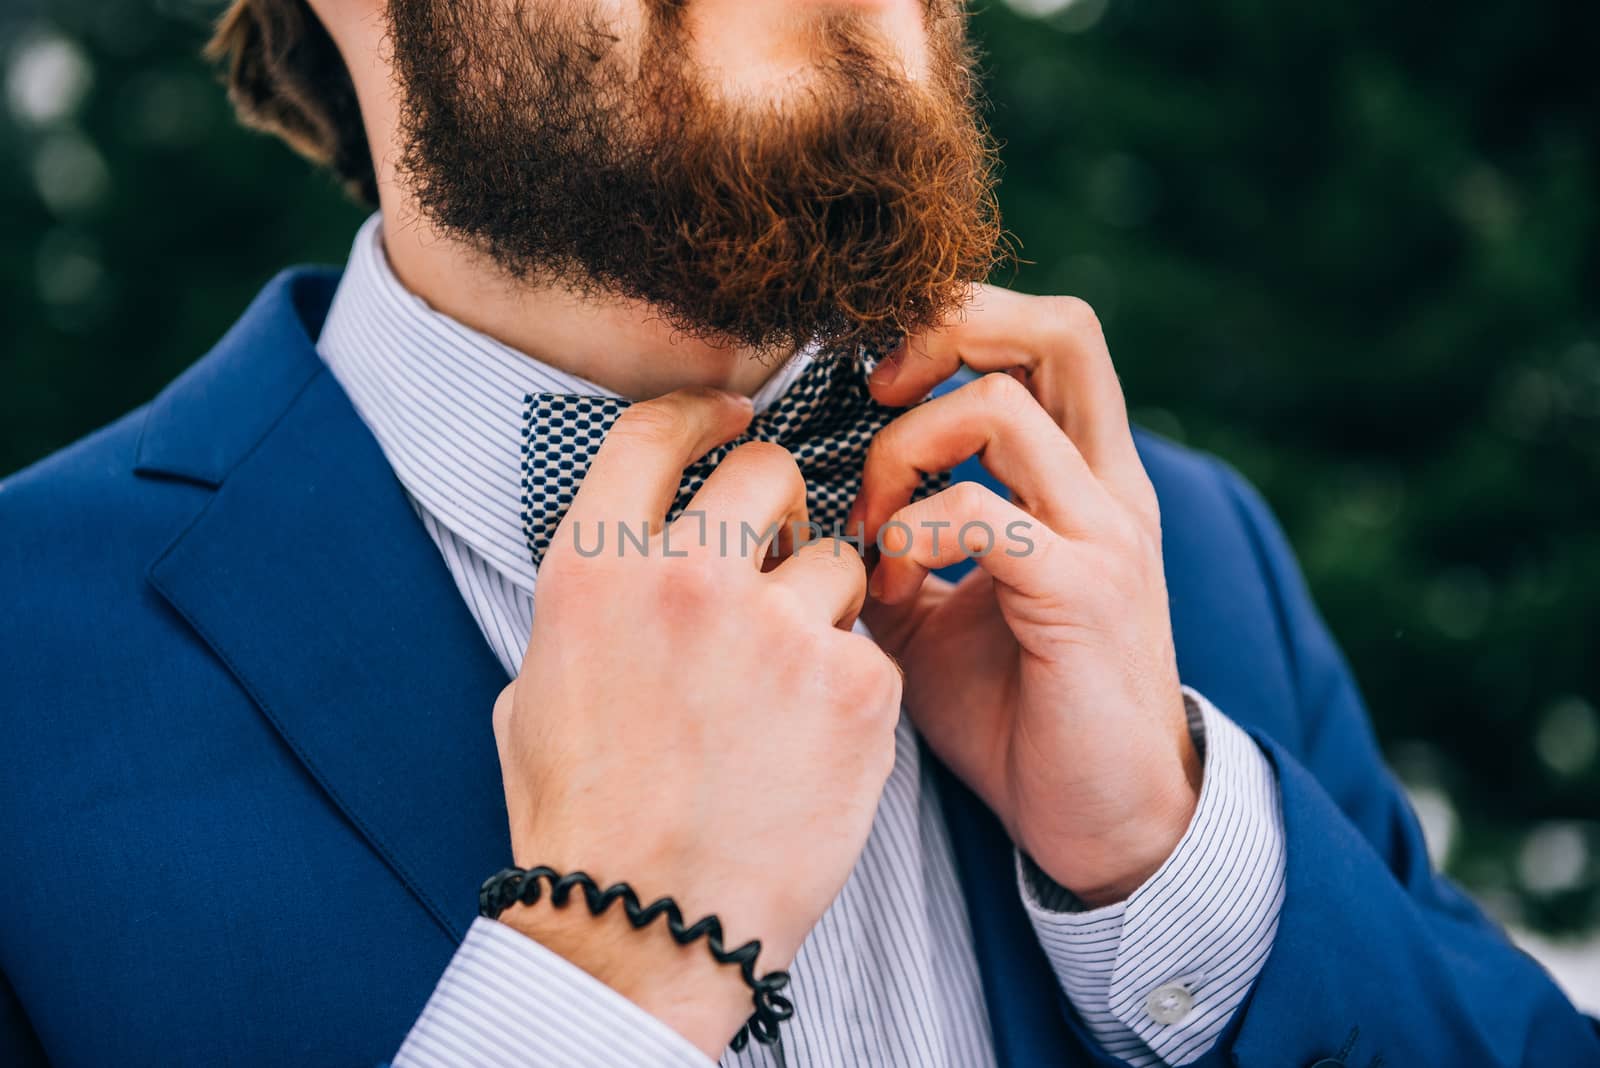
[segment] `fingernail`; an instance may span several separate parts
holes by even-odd
[[[874,568],[869,578],[868,589],[869,596],[876,600],[881,600],[885,581],[883,567]]]

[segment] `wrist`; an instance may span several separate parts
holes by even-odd
[[[1186,804],[1181,801],[1165,815],[1149,814],[1119,840],[1123,847],[1114,851],[1105,864],[1095,867],[1077,866],[1081,869],[1073,876],[1077,885],[1061,881],[1044,862],[1040,868],[1070,890],[1089,908],[1096,908],[1127,900],[1159,870],[1173,854],[1192,820],[1197,804],[1197,795],[1191,795]]]
[[[751,994],[735,966],[718,964],[702,941],[680,946],[669,934],[664,919],[644,928],[633,928],[619,904],[594,917],[579,899],[558,908],[545,899],[533,905],[513,904],[499,916],[500,921],[578,966],[678,1032],[714,1061],[718,1060],[734,1034],[751,1013]]]
[[[1146,788],[1125,815],[1100,833],[1065,835],[1043,834],[1037,844],[1018,842],[1042,872],[1092,909],[1128,899],[1164,865],[1176,850],[1193,821],[1198,806],[1202,781],[1202,764],[1198,751],[1186,734],[1177,759],[1159,773],[1149,772],[1137,780]],[[1085,830],[1082,821],[1072,824],[1074,830]]]

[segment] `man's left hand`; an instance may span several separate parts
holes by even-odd
[[[1091,906],[1123,900],[1160,867],[1184,834],[1197,804],[1202,765],[1188,731],[1173,647],[1156,495],[1134,447],[1123,397],[1098,321],[1086,303],[1069,297],[1034,297],[981,285],[959,321],[911,338],[872,376],[871,391],[883,404],[909,405],[964,365],[987,375],[908,411],[874,438],[865,466],[863,488],[849,519],[883,547],[863,617],[884,649],[903,665],[906,708],[935,753],[998,814],[1015,842],[1051,877]],[[976,483],[963,483],[909,504],[923,473],[948,469],[975,454],[1013,494],[1010,502]],[[955,585],[928,573],[969,556],[979,565]]]

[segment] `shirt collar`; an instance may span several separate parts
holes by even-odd
[[[615,392],[526,355],[439,312],[405,288],[389,266],[383,246],[381,214],[374,214],[361,226],[317,344],[317,350],[373,434],[396,475],[417,506],[474,550],[485,562],[521,588],[532,590],[535,574],[521,522],[521,428],[526,394],[543,392],[615,397]],[[812,353],[804,351],[781,367],[753,398],[759,412],[787,390],[811,362]]]

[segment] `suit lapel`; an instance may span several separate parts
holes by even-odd
[[[227,420],[228,391],[236,382],[299,382],[265,433],[238,456],[205,455],[206,471],[187,471],[174,457],[170,425],[184,425],[185,398],[163,398],[152,411],[168,426],[157,425],[140,467],[219,484],[207,507],[150,568],[149,580],[225,664],[329,797],[448,933],[459,939],[474,916],[477,884],[511,857],[491,719],[492,701],[507,681],[379,449],[332,376],[322,369],[303,325],[289,330],[281,317],[297,315],[291,299],[269,300],[270,290],[250,316],[280,334],[270,346],[248,317],[208,360],[210,381],[223,385],[205,391],[209,418]],[[237,416],[248,421],[262,405],[258,397]],[[188,433],[194,440],[216,442],[215,435]]]

